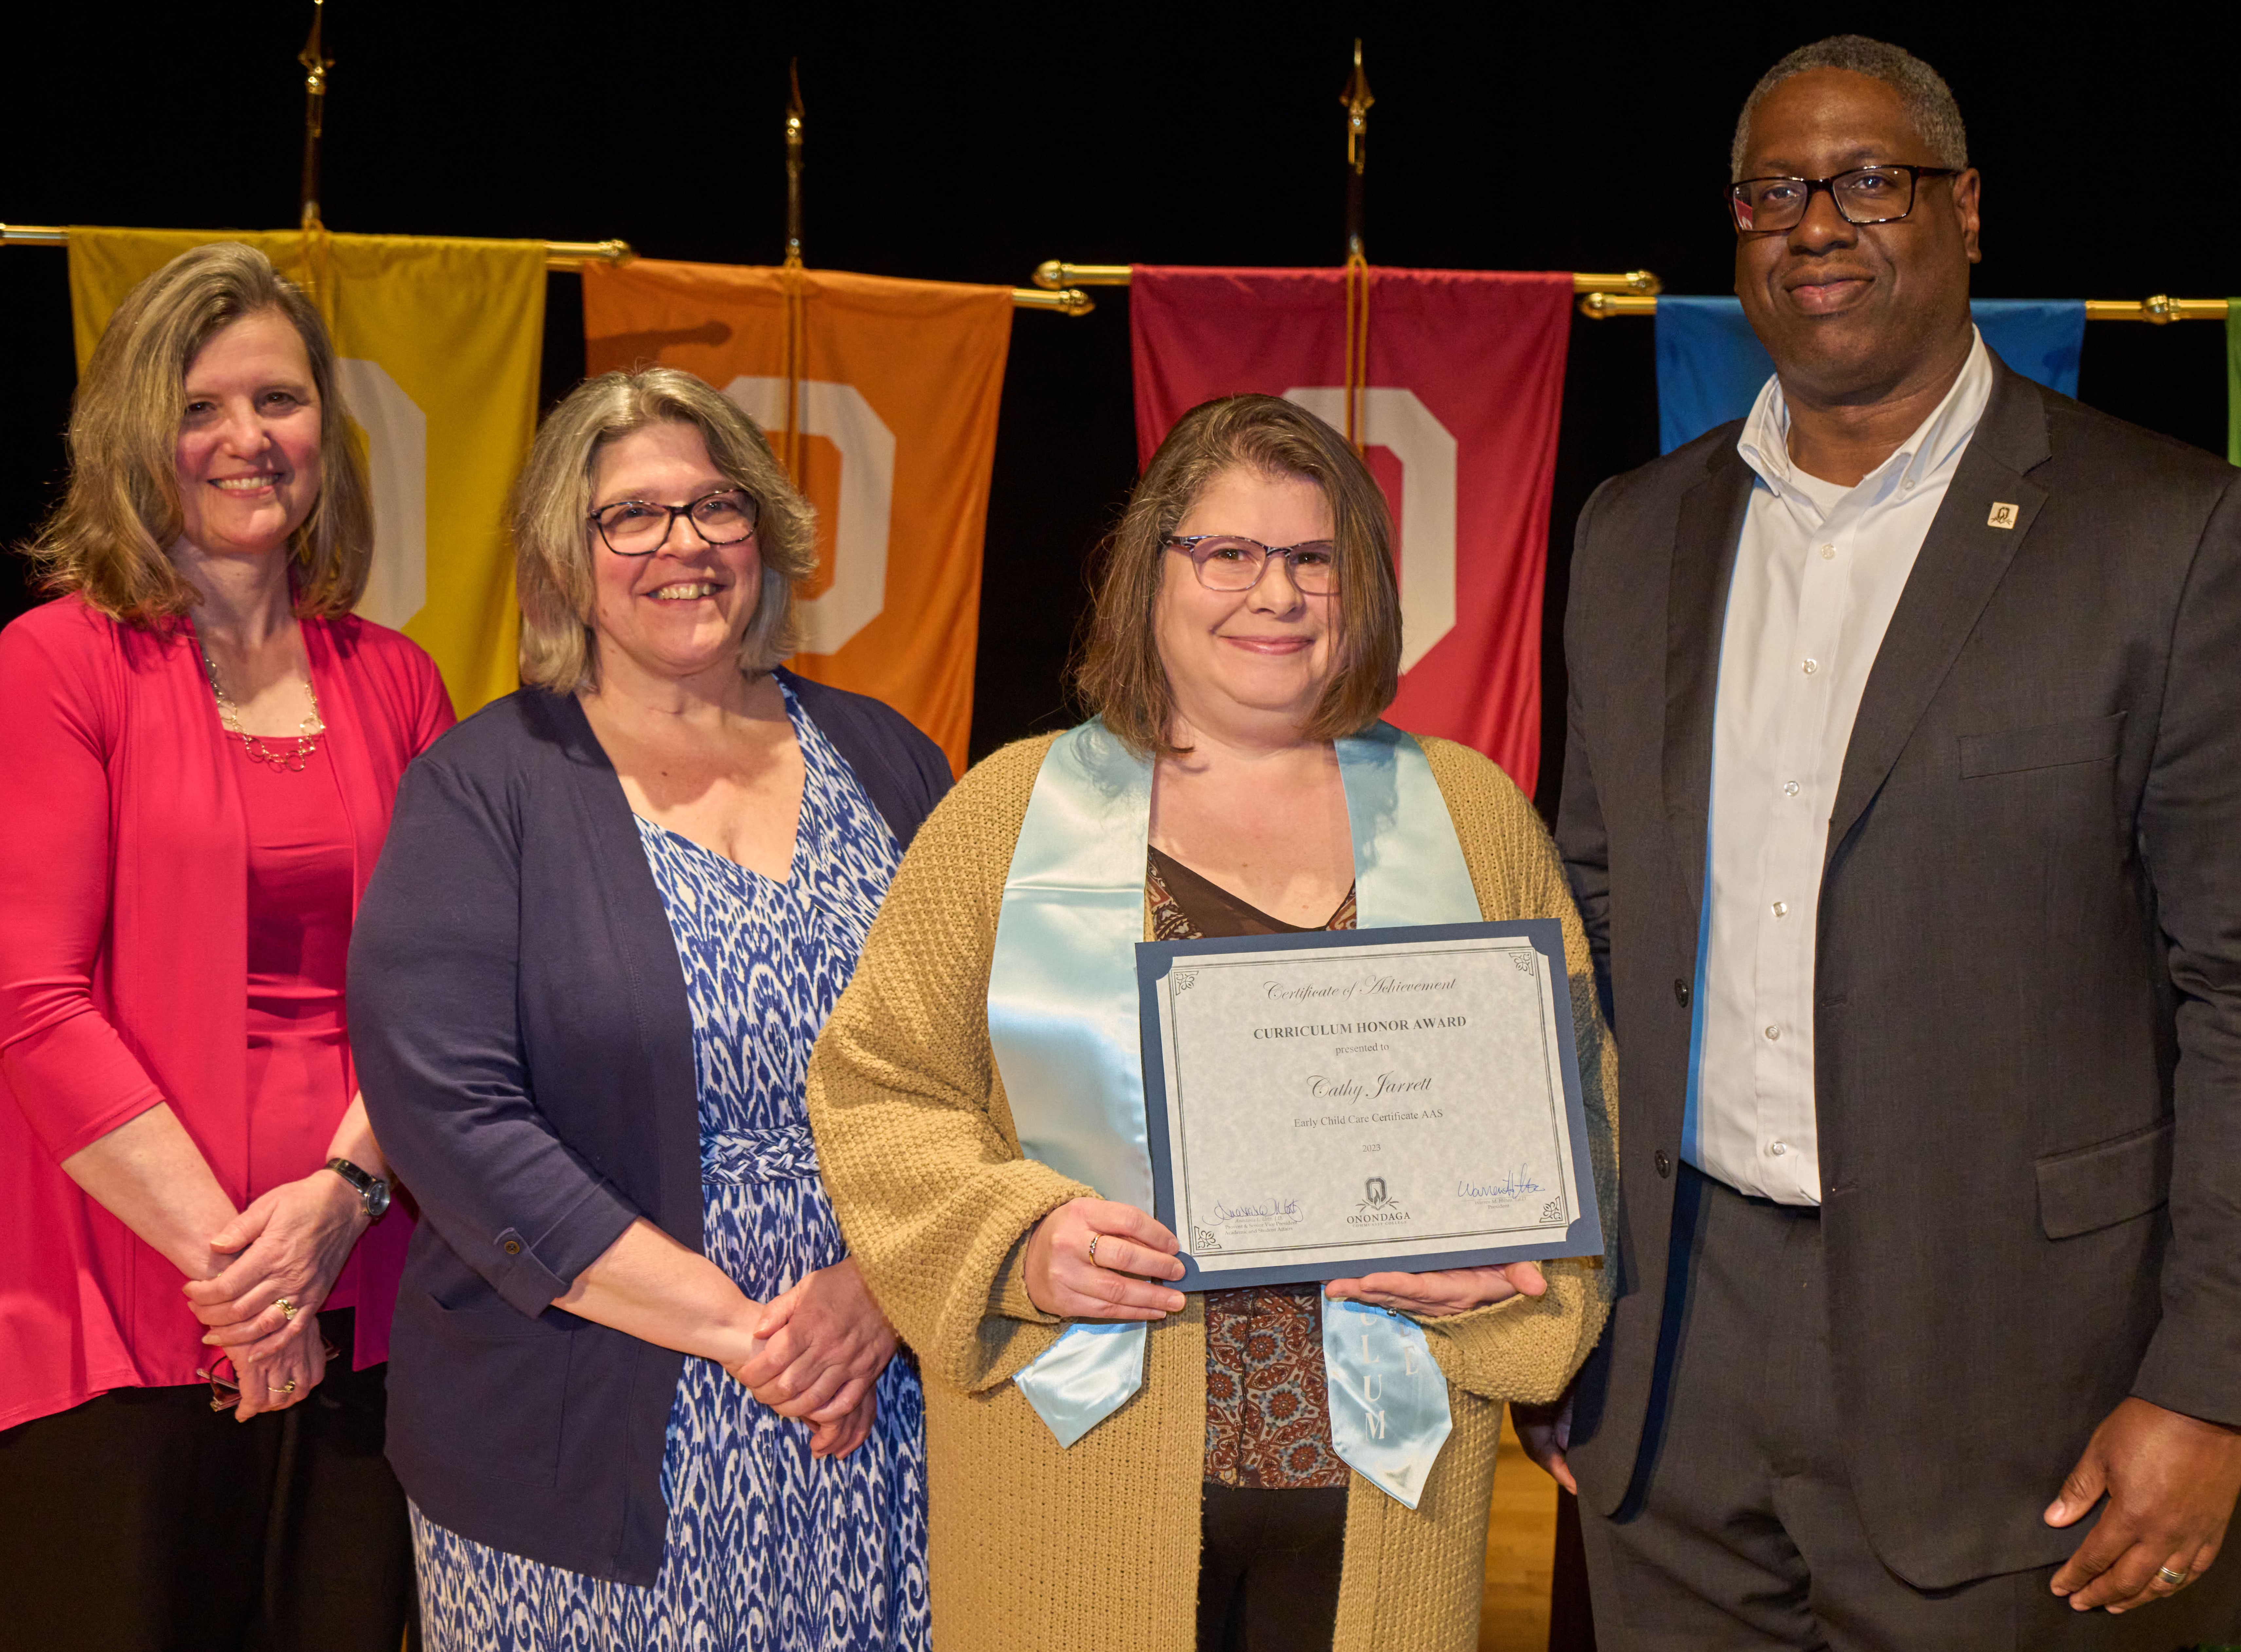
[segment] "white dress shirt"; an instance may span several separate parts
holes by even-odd
[[[1738,439],[1738,453],[1756,474],[1738,545],[1721,644],[1716,692],[1705,903],[1695,997],[1696,1016],[1682,1153],[1691,1164],[1743,1192],[1790,1205],[1818,1205],[1822,1196],[1816,1113],[1814,1017],[1817,905],[1829,823],[1856,712],[1876,656],[1935,514],[1990,398],[1993,374],[1980,336],[1951,390],[1925,422],[1883,463],[1850,490],[1798,471],[1788,456],[1789,415],[1778,378],[1769,379]]]

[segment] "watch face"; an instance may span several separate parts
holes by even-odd
[[[377,1221],[385,1214],[391,1203],[391,1189],[386,1180],[373,1177],[361,1194],[370,1217]]]

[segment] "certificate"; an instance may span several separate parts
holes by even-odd
[[[1186,1292],[1602,1253],[1602,1246],[1588,1149],[1561,929],[1553,919],[1139,944],[1138,966],[1148,1143],[1157,1217],[1181,1239]]]

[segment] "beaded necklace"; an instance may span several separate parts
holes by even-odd
[[[242,740],[245,755],[251,760],[264,762],[277,771],[302,772],[309,757],[318,749],[319,737],[325,731],[315,692],[307,673],[302,679],[311,706],[311,713],[301,721],[298,734],[284,747],[268,743],[264,737],[250,734],[241,726],[239,709],[224,688],[215,662],[206,645],[197,645],[213,692],[223,728]]]

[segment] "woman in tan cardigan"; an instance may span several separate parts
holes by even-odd
[[[1490,761],[1452,742],[1398,735],[1376,720],[1395,690],[1401,634],[1388,513],[1363,461],[1333,430],[1287,402],[1241,396],[1195,409],[1175,427],[1138,486],[1102,575],[1080,687],[1100,719],[1065,735],[1015,743],[974,768],[920,830],[812,1061],[807,1097],[826,1179],[849,1244],[880,1303],[924,1362],[929,1452],[931,1588],[936,1648],[1462,1649],[1474,1644],[1502,1402],[1553,1401],[1596,1340],[1608,1308],[1609,1274],[1598,1258],[1181,1294],[1176,1238],[1147,1214],[1134,1001],[1103,1046],[1092,1029],[1030,1060],[1083,956],[1047,938],[1093,934],[1097,870],[1053,879],[1027,862],[1114,798],[1141,773],[1134,850],[1104,857],[1129,940],[1354,928],[1357,893],[1376,924],[1348,823],[1343,753],[1381,742],[1445,808],[1478,916],[1562,923],[1600,1209],[1615,1210],[1614,1056],[1599,1014],[1583,939],[1556,854],[1527,800]],[[1407,1506],[1341,1458],[1321,1359],[1322,1298],[1391,1308],[1444,1374],[1453,1428]],[[1093,1324],[1141,1338],[1140,1385],[1067,1422],[1085,1380],[1068,1352],[1110,1353],[1125,1337],[1061,1334]],[[1047,948],[1024,974],[1020,935],[1040,933]],[[1104,793],[1068,778],[1101,761]],[[1043,999],[1040,1028],[1011,996]],[[1134,1098],[1100,1113],[1097,1095]]]

